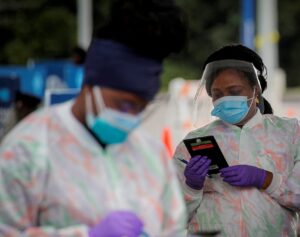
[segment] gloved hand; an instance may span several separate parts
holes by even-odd
[[[95,226],[89,230],[88,235],[90,237],[125,237],[123,236],[130,237],[138,237],[142,234],[143,230],[143,223],[137,216],[137,215],[132,212],[128,211],[116,211],[109,213],[102,221]]]
[[[186,166],[184,173],[186,180],[186,184],[190,187],[197,190],[201,190],[203,187],[206,176],[207,175],[209,166],[211,162],[212,161],[205,156],[194,156],[196,157],[192,157]]]
[[[237,166],[232,166],[224,168],[220,170],[221,176],[222,178],[223,176],[223,181],[224,181],[234,186],[247,187],[256,187],[259,189],[261,189],[265,181],[266,177],[266,170],[261,169],[253,166],[245,165],[235,165]]]

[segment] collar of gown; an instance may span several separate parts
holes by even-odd
[[[257,109],[257,111],[255,115],[242,127],[246,128],[250,128],[253,127],[258,124],[261,124],[262,122],[263,117],[259,109]]]
[[[263,117],[259,109],[257,109],[257,111],[253,117],[251,118],[250,119],[242,128],[249,128],[253,127],[258,124],[262,123]],[[238,128],[239,128],[238,126],[228,123],[224,121],[220,120],[221,121],[224,123],[228,126],[232,126]]]
[[[74,105],[74,100],[71,100],[57,106],[56,108],[58,112],[57,114],[63,122],[63,124],[69,131],[81,144],[90,150],[94,150],[95,152],[103,149],[98,143],[95,139],[87,130],[83,124],[82,124],[76,119],[71,110],[73,103]]]

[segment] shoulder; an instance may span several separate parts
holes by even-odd
[[[14,127],[11,132],[7,134],[5,138],[3,139],[2,146],[6,145],[20,141],[29,142],[33,140],[39,140],[46,135],[47,132],[52,125],[57,120],[57,114],[56,107],[52,107],[46,108],[47,107],[42,107],[25,118]]]
[[[54,125],[57,123],[56,107],[50,108],[41,108],[32,113],[20,122],[3,140],[0,147],[0,168],[2,173],[4,173],[19,177],[20,174],[25,178],[29,178],[32,174],[49,168],[48,152],[49,148],[49,132]]]
[[[298,124],[300,124],[298,119],[294,118],[292,118],[282,117],[270,114],[266,114],[264,115],[263,116],[263,122],[266,124],[271,124],[279,128],[297,127],[300,125]]]
[[[25,157],[29,158],[31,156],[43,156],[49,144],[49,134],[53,132],[57,128],[58,130],[60,122],[56,106],[53,107],[44,107],[37,110],[25,118],[18,124],[13,128],[11,132],[6,135],[1,144],[0,149],[0,155],[11,153],[17,156]]]
[[[33,170],[40,170],[40,166],[45,164],[43,157],[45,156],[44,136],[45,132],[44,126],[41,126],[41,120],[44,119],[44,109],[39,109],[38,111],[34,112],[28,116],[13,128],[11,132],[6,135],[1,144],[0,151],[0,175],[4,175],[9,178],[20,180],[26,180],[30,179],[31,174]]]
[[[44,121],[44,125],[46,120],[45,113],[45,109],[41,108],[27,116],[14,127],[4,138],[2,144],[2,146],[6,146],[11,143],[17,142],[21,138],[25,140],[27,136],[31,137],[40,136],[43,131],[42,121]],[[37,133],[35,128],[39,127],[39,132]]]
[[[273,115],[267,114],[269,115],[263,115],[263,125],[264,129],[273,134],[277,133],[278,135],[276,136],[281,137],[285,137],[291,139],[292,143],[297,142],[300,138],[300,123],[298,119],[294,118],[281,117]]]

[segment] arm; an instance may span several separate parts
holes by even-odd
[[[39,236],[44,237],[60,236],[69,237],[83,237],[87,236],[87,226],[83,225],[78,225],[57,229],[53,226],[39,226],[39,214],[41,206],[40,205],[44,197],[43,196],[49,173],[49,167],[45,158],[46,152],[39,142],[32,142],[25,141],[15,144],[7,145],[3,144],[0,153],[0,232],[0,236],[33,237]]]
[[[264,182],[262,186],[262,189],[265,190],[269,187],[273,179],[273,173],[268,171],[266,171],[266,176]]]
[[[273,176],[269,186],[266,188],[266,192],[273,198],[278,201],[281,205],[293,210],[298,211],[300,210],[300,127],[299,123],[296,123],[294,131],[295,131],[293,141],[291,145],[295,149],[291,152],[294,159],[294,165],[290,174],[286,178],[280,174],[274,173],[271,175]]]
[[[178,237],[185,236],[185,232],[187,223],[186,216],[186,209],[182,194],[178,180],[176,176],[176,172],[173,162],[168,158],[164,157],[165,163],[165,167],[166,177],[162,195],[162,205],[164,213],[164,219],[163,228],[164,230],[161,236],[171,236]]]
[[[182,191],[184,194],[184,199],[187,207],[188,219],[188,220],[192,220],[191,219],[197,210],[197,209],[200,205],[202,199],[203,193],[203,189],[199,190],[193,189],[186,184],[186,179],[184,175],[184,172],[186,165],[178,159],[190,160],[190,156],[184,144],[181,142],[176,149],[173,159],[177,170],[177,176],[179,180],[181,187]]]

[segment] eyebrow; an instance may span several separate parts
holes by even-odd
[[[245,87],[242,85],[231,85],[233,86],[229,86],[224,89],[229,89],[238,88],[236,87],[241,88],[243,89]],[[217,88],[212,88],[211,91],[215,91],[213,90],[217,91],[218,90],[219,91],[223,89]]]

